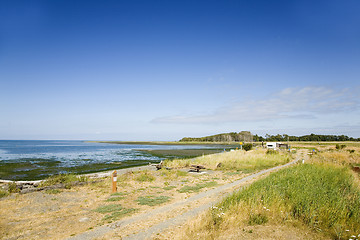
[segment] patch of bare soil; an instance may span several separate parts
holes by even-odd
[[[146,171],[134,171],[130,169],[118,177],[118,195],[111,195],[111,178],[105,178],[101,181],[83,186],[76,186],[69,189],[62,189],[54,191],[43,191],[24,194],[13,194],[0,200],[0,239],[65,239],[104,225],[123,219],[143,214],[157,208],[183,201],[192,196],[211,188],[228,183],[243,177],[242,173],[226,173],[218,171],[205,171],[201,173],[188,173],[187,170],[181,171],[176,170]],[[157,203],[153,206],[146,205],[138,199],[162,197],[167,201]],[[121,206],[121,210],[118,215],[111,211],[100,211],[111,205]],[[135,224],[128,225],[129,234],[145,227]],[[183,206],[178,209],[166,214],[174,216],[189,208]],[[159,216],[152,221],[160,221],[170,216]],[[148,179],[144,175],[153,177]]]

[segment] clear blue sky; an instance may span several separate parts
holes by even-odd
[[[62,0],[38,1],[0,0],[0,139],[88,139],[121,140],[177,140],[186,136],[195,137],[227,132],[247,130],[257,134],[342,134],[360,138],[360,4],[358,0],[290,1],[240,1],[121,1]]]

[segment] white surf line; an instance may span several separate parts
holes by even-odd
[[[187,199],[183,201],[176,202],[159,208],[154,209],[151,211],[128,218],[129,219],[120,220],[114,223],[98,227],[89,231],[79,234],[76,236],[68,238],[70,240],[82,240],[93,239],[98,238],[112,231],[117,228],[121,228],[126,226],[134,222],[147,219],[154,216],[159,214],[168,212],[179,206],[183,206],[201,198],[207,197],[211,195],[217,195],[225,190],[230,189],[236,186],[251,180],[259,176],[272,171],[289,166],[297,162],[301,158],[299,157],[293,161],[286,164],[268,169],[263,170],[259,172],[248,176],[244,178],[222,186],[212,189],[208,191],[202,192]],[[165,229],[174,224],[176,225],[181,223],[187,220],[191,216],[200,212],[208,208],[216,202],[214,201],[196,208],[191,209],[184,213],[176,217],[168,219],[160,223],[156,224],[144,231],[134,234],[132,234],[123,238],[128,240],[133,239],[145,239],[151,237],[151,235],[155,233],[160,232]],[[192,215],[192,211],[197,212]],[[218,199],[217,201],[222,200]]]

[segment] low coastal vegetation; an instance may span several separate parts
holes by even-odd
[[[275,154],[266,154],[266,150],[260,149],[249,152],[241,150],[226,152],[220,154],[206,155],[193,159],[169,160],[164,161],[164,165],[171,168],[184,168],[189,167],[192,165],[201,165],[208,169],[216,170],[220,170],[241,171],[246,173],[250,173],[256,171],[284,164],[290,161],[292,156],[287,153]]]
[[[71,186],[79,182],[86,182],[90,179],[88,177],[80,175],[78,176],[74,174],[57,174],[59,175],[54,175],[49,177],[43,181],[39,184],[39,187],[43,187],[50,186],[58,184],[62,184],[66,187],[64,188],[71,188]]]
[[[292,226],[298,226],[305,225],[321,238],[344,239],[360,239],[360,187],[359,174],[351,170],[360,164],[360,157],[358,153],[341,150],[335,151],[325,151],[312,155],[304,164],[300,163],[293,167],[287,168],[271,174],[267,177],[254,183],[247,188],[234,193],[226,198],[197,220],[188,225],[180,235],[180,239],[216,239],[230,232],[237,232],[242,238],[249,227],[259,225],[268,225],[276,228],[283,225]],[[255,231],[252,227],[251,232]]]

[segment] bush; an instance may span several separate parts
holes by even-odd
[[[140,197],[136,200],[139,205],[145,205],[152,206],[159,205],[168,201],[169,201],[170,197],[166,196],[142,196]]]
[[[252,149],[253,145],[250,143],[246,143],[243,145],[243,149],[246,151],[248,151]]]
[[[9,193],[16,193],[20,192],[20,190],[17,186],[15,182],[12,182],[8,184],[8,189]]]
[[[266,154],[270,154],[271,156],[271,154],[276,155],[274,154],[279,154],[278,151],[272,149],[268,149],[266,152]]]
[[[342,145],[338,144],[337,144],[336,145],[336,149],[340,150],[345,148],[347,146],[343,144]]]

